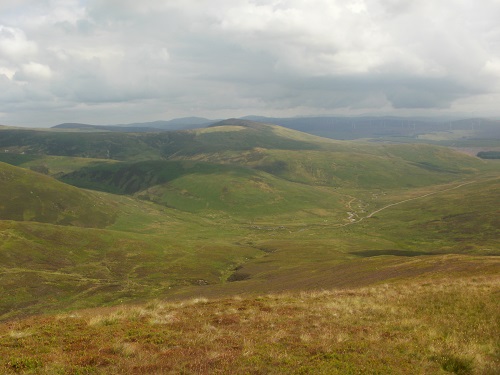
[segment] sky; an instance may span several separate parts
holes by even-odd
[[[389,114],[396,115],[429,115],[500,116],[500,0],[160,0],[0,0],[0,124],[22,126],[51,126],[65,121],[95,124],[121,124],[197,116],[213,119],[257,115],[280,117],[323,115]]]

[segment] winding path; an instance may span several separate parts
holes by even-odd
[[[400,201],[395,203],[389,204],[375,211],[374,211],[365,217],[366,218],[370,218],[375,214],[389,207],[401,204],[410,201],[415,200],[440,193],[456,189],[466,185],[471,184],[477,182],[475,179],[474,181],[470,181],[447,189],[437,191],[429,193],[419,196]]]
[[[448,191],[454,190],[466,185],[472,184],[477,182],[477,179],[472,181],[466,182],[456,186],[449,188],[432,192],[422,195],[397,202],[389,204],[377,210],[372,212],[366,216],[360,218],[359,220],[343,224],[335,225],[338,227],[342,227],[359,223],[365,219],[370,218],[374,215],[390,207],[405,203],[411,201],[423,198],[429,196]]]

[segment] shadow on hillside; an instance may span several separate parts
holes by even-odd
[[[360,251],[350,252],[350,254],[355,255],[361,257],[371,257],[389,255],[395,256],[410,257],[425,255],[437,255],[432,253],[426,252],[407,250],[386,249],[388,250],[364,250]]]

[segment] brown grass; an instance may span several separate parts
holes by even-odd
[[[272,373],[311,374],[407,374],[411,373],[430,374],[495,374],[500,370],[499,353],[499,307],[500,277],[478,277],[458,279],[439,279],[346,290],[285,293],[249,298],[236,297],[216,300],[195,299],[174,303],[155,301],[145,305],[83,311],[64,315],[37,317],[4,323],[0,328],[0,373],[73,374],[264,374]]]

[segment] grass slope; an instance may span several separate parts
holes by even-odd
[[[350,204],[351,221],[319,220],[315,223],[305,224],[285,223],[283,227],[274,226],[255,226],[250,228],[252,235],[246,242],[266,252],[265,256],[250,260],[234,269],[228,280],[235,281],[207,291],[198,290],[197,293],[229,293],[258,291],[263,292],[306,288],[364,286],[368,283],[424,275],[428,277],[455,269],[459,274],[468,268],[481,269],[481,262],[459,267],[454,254],[468,254],[481,258],[491,256],[495,259],[500,253],[498,211],[496,203],[498,199],[498,180],[485,177],[465,185],[455,183],[419,190],[409,190],[398,196],[378,195],[371,201],[360,206],[357,200]],[[494,274],[500,271],[498,267],[490,269],[483,268],[482,272]],[[370,213],[376,211],[386,207],[369,218]]]
[[[62,177],[63,181],[80,187],[96,189],[121,194],[134,194],[140,198],[188,212],[223,212],[230,215],[251,218],[294,214],[304,216],[304,210],[312,212],[312,215],[336,215],[336,211],[342,210],[342,197],[331,190],[298,184],[277,178],[264,172],[236,166],[187,161],[149,161],[134,163],[119,163],[86,167]]]
[[[160,184],[138,192],[168,203],[173,201],[185,211],[173,210],[127,197],[93,193],[94,197],[117,209],[114,223],[105,230],[91,230],[25,222],[2,221],[0,251],[3,266],[0,281],[3,318],[28,313],[117,303],[121,301],[160,296],[182,298],[200,294],[214,296],[310,288],[362,286],[375,282],[447,272],[452,268],[460,275],[469,265],[458,266],[453,257],[441,260],[442,254],[498,255],[498,182],[492,176],[475,174],[468,182],[457,182],[414,189],[360,190],[353,196],[353,189],[332,189],[295,184],[249,169],[190,162],[149,162],[145,163],[101,165],[93,168],[104,168],[103,176],[114,176],[109,171],[123,170],[122,180],[127,187],[131,169],[140,181],[149,181],[145,176],[155,176],[166,166],[182,166],[164,174],[176,177],[168,185]],[[214,206],[221,204],[219,213],[191,204],[197,193]],[[271,206],[278,193],[284,197],[266,216],[266,207],[253,206],[262,201]],[[471,260],[470,267],[494,274],[494,270]],[[231,193],[238,198],[239,205],[230,203]],[[54,182],[47,177],[23,170],[29,176],[43,177]],[[189,210],[204,214],[191,215]],[[5,166],[16,171],[21,169]]]
[[[95,310],[21,320],[0,325],[0,366],[6,374],[21,373],[53,374],[58,373],[128,374],[137,373],[232,374],[409,374],[497,374],[500,369],[499,354],[499,278],[473,277],[459,279],[447,278],[384,285],[353,290],[271,294],[250,298],[237,297],[216,300],[196,299],[179,303],[153,302],[142,306],[122,307],[111,310]]]
[[[43,155],[35,155],[12,153],[0,153],[0,161],[8,164],[28,169],[55,177],[65,174],[67,174],[87,166],[93,166],[101,164],[108,164],[116,162],[116,161],[108,159],[98,159],[78,157],[57,156]]]
[[[130,158],[145,160],[153,158],[162,158],[161,152],[150,145],[139,134],[107,132],[97,133],[69,132],[59,132],[52,130],[1,130],[0,141],[0,148],[12,152],[19,153],[23,152],[27,154],[84,157],[122,160]]]
[[[152,133],[128,133],[106,132],[91,133],[83,132],[60,132],[53,130],[33,130],[1,129],[0,149],[10,152],[32,154],[96,158],[122,160],[146,160],[171,158],[177,155],[194,155],[198,153],[217,151],[221,149],[240,150],[247,150],[256,147],[261,147],[281,149],[316,149],[333,142],[325,139],[271,125],[252,123],[245,126],[229,125],[201,129]]]
[[[358,287],[394,280],[413,278],[431,279],[439,275],[462,277],[475,273],[495,275],[500,271],[494,255],[498,255],[498,213],[495,203],[498,196],[497,180],[486,179],[450,190],[457,184],[423,189],[418,193],[412,190],[397,198],[401,202],[363,220],[361,211],[354,222],[327,216],[319,217],[313,222],[296,223],[291,219],[278,226],[272,219],[268,224],[247,225],[220,217],[204,218],[142,202],[123,196],[107,196],[120,208],[115,223],[105,231],[27,222],[0,221],[1,293],[0,315],[3,319],[21,314],[101,305],[154,297],[185,298],[200,295],[216,297],[245,293],[253,294],[289,290]],[[395,197],[381,196],[382,204],[394,201]]]
[[[345,142],[322,150],[303,150],[299,151],[256,148],[244,152],[222,151],[195,155],[189,158],[194,160],[242,165],[265,171],[288,180],[311,185],[320,185],[356,189],[396,188],[425,186],[454,180],[471,175],[487,167],[486,163],[478,159],[441,147],[426,145],[375,145],[367,143]]]
[[[87,227],[102,227],[110,224],[114,221],[116,208],[98,195],[90,192],[86,192],[71,186],[62,183],[50,177],[6,164],[0,162],[0,182],[2,187],[0,191],[0,220],[35,221],[66,225],[73,225]]]
[[[161,209],[155,205],[137,201],[126,197],[106,197],[120,207],[115,223],[106,229],[71,227],[32,222],[0,221],[0,320],[22,315],[65,309],[72,309],[118,303],[125,301],[156,297],[186,285],[213,284],[220,283],[225,274],[239,264],[262,253],[259,249],[243,244],[234,244],[237,235],[232,228],[224,228],[193,216]]]
[[[111,150],[109,157],[133,160],[171,158],[133,162],[28,155],[4,153],[3,157],[25,167],[45,167],[50,174],[66,173],[66,180],[80,186],[136,196],[115,195],[79,190],[42,175],[1,164],[3,194],[0,205],[11,213],[0,224],[0,319],[11,319],[19,315],[112,304],[156,297],[178,299],[202,295],[214,297],[293,290],[360,287],[410,279],[431,280],[437,277],[452,277],[458,280],[474,275],[498,275],[498,166],[439,147],[422,145],[385,145],[356,142],[325,141],[303,134],[268,125],[230,122],[206,129],[156,134],[88,134],[80,146],[76,133],[53,137],[44,131],[36,146],[42,152],[62,146],[61,153],[105,157],[102,150]],[[52,224],[88,225],[100,214],[113,220],[99,222],[102,229],[67,227]],[[89,370],[72,362],[68,371],[101,371],[100,367]],[[8,371],[16,371],[17,356],[3,364]],[[30,148],[28,143],[13,146],[17,152]],[[35,370],[51,372],[55,368],[49,366]],[[482,369],[481,360],[472,367]],[[43,356],[34,359],[46,363]],[[46,223],[28,222],[35,219]]]
[[[418,199],[413,199],[422,194],[429,194],[423,190],[416,195],[416,191],[401,197],[410,200],[374,215],[364,227],[372,233],[378,233],[379,237],[387,237],[398,239],[399,246],[407,246],[424,251],[436,251],[473,252],[480,254],[498,255],[500,247],[500,211],[498,207],[498,198],[500,194],[500,179],[497,175],[487,176],[482,178],[478,177],[462,184],[454,184],[441,188],[442,192],[434,194]],[[387,195],[377,197],[377,206],[382,205],[387,199]]]

